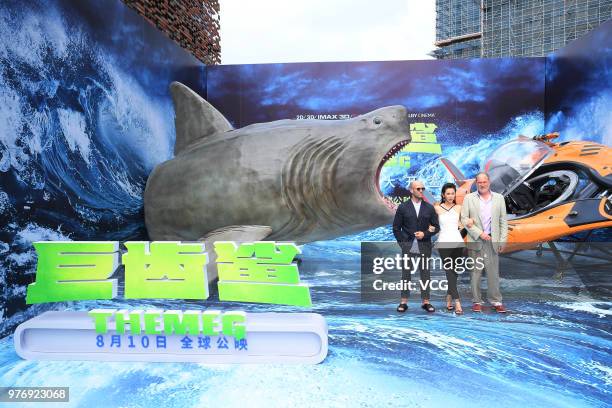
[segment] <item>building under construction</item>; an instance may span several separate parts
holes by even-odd
[[[436,43],[437,49],[431,54],[439,59],[481,57],[527,56],[543,56],[562,47],[567,43],[579,37],[612,17],[612,0],[436,0]]]

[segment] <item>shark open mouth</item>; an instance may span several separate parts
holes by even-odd
[[[381,173],[383,168],[385,164],[393,160],[397,160],[396,156],[397,156],[402,149],[411,141],[405,140],[394,145],[384,156],[381,160],[378,166],[375,177],[375,182],[376,188],[380,198],[384,204],[390,211],[394,213],[399,205],[401,201],[399,201],[397,197],[386,195],[381,187]]]

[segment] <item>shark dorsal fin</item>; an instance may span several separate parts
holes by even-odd
[[[176,138],[174,150],[174,154],[176,155],[185,150],[193,143],[214,134],[226,132],[232,130],[233,128],[226,118],[210,104],[191,89],[179,82],[172,82],[170,88],[175,110],[175,118]]]

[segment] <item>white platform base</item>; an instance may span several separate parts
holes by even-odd
[[[59,312],[49,311],[18,325],[14,335],[16,353],[24,359],[43,360],[147,361],[160,362],[237,363],[283,363],[316,364],[324,361],[328,350],[327,324],[323,316],[313,313],[246,313],[246,346],[236,343],[233,337],[211,336],[207,339],[202,335],[188,335],[190,342],[182,335],[117,335],[111,320],[107,334],[99,334],[95,332],[93,320],[86,312]]]

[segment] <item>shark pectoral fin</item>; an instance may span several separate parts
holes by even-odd
[[[212,231],[200,239],[206,242],[223,241],[229,241],[246,242],[259,241],[271,234],[272,228],[268,226],[258,225],[234,225],[220,228]]]
[[[199,240],[204,241],[209,258],[207,270],[208,280],[210,284],[217,279],[218,275],[216,264],[216,254],[213,249],[215,241],[226,241],[247,242],[260,241],[272,233],[272,228],[268,226],[256,225],[236,225],[219,228],[210,232]]]
[[[172,97],[175,110],[175,116],[176,138],[174,150],[175,155],[187,149],[190,145],[211,135],[223,133],[234,129],[226,118],[209,103],[192,90],[183,84],[175,81],[171,83],[170,90]]]

